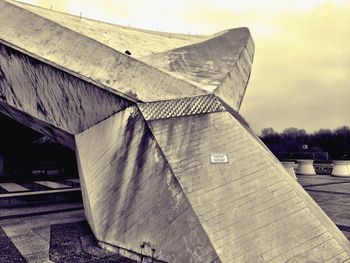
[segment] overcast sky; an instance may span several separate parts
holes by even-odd
[[[245,26],[250,29],[255,42],[256,49],[251,78],[240,113],[246,118],[254,130],[259,133],[263,127],[272,127],[278,131],[291,127],[303,128],[310,132],[323,128],[333,129],[343,125],[350,125],[350,0],[268,0],[262,1],[252,0],[128,0],[61,0],[23,0],[21,1],[77,15],[82,12],[83,16],[124,25],[164,31],[198,34],[211,34],[229,28]]]

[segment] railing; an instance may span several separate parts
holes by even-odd
[[[275,156],[280,160],[284,160],[289,161],[287,160],[292,160],[296,161],[298,159],[311,159],[317,162],[319,161],[328,162],[330,161],[330,157],[328,153],[329,152],[274,152]]]
[[[46,165],[36,166],[18,165],[17,167],[9,166],[5,168],[7,168],[2,176],[0,176],[0,182],[11,182],[15,181],[22,182],[20,181],[41,180],[58,180],[66,178],[78,178],[78,172],[70,167],[66,168],[65,166],[61,165]]]
[[[334,164],[328,163],[317,163],[313,165],[315,166],[314,167],[316,174],[330,175],[332,173],[333,165]]]

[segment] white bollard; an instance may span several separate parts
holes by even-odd
[[[293,178],[297,180],[297,179],[294,169],[294,162],[281,162],[284,167],[286,170],[292,177]]]
[[[301,159],[296,161],[298,162],[297,174],[304,175],[316,175],[313,165],[313,162],[315,161],[308,159]]]
[[[332,176],[345,177],[350,177],[350,169],[349,164],[350,166],[350,161],[348,160],[333,160],[333,165]]]

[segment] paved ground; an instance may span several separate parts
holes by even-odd
[[[333,221],[344,234],[350,241],[350,178],[332,177],[328,175],[319,175],[315,176],[298,176],[298,181],[304,188],[320,206],[324,211]]]
[[[114,253],[108,252],[99,248],[91,230],[86,221],[81,222],[69,223],[52,225],[50,229],[50,259],[59,263],[72,263],[70,262],[79,263],[136,263],[136,261],[126,258]]]
[[[27,262],[32,263],[42,263],[51,262],[49,259],[50,232],[50,227],[51,225],[85,220],[82,204],[80,202],[76,203],[46,205],[35,207],[26,207],[6,209],[1,207],[0,212],[0,226],[3,231]],[[18,262],[16,261],[3,261],[2,255],[6,252],[0,248],[0,262]],[[1,239],[5,242],[5,238]]]
[[[61,224],[77,222],[81,222],[85,220],[82,202],[71,202],[47,204],[36,204],[29,206],[5,208],[5,207],[0,208],[0,239],[0,263],[13,262],[20,262],[39,263],[53,262],[49,260],[50,234],[50,229],[56,229]],[[350,178],[331,177],[326,175],[318,175],[316,176],[298,176],[298,181],[316,201],[346,236],[350,239]],[[102,253],[90,247],[94,253]]]

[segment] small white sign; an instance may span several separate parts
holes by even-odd
[[[228,158],[227,154],[211,154],[210,157],[211,163],[228,163]]]

